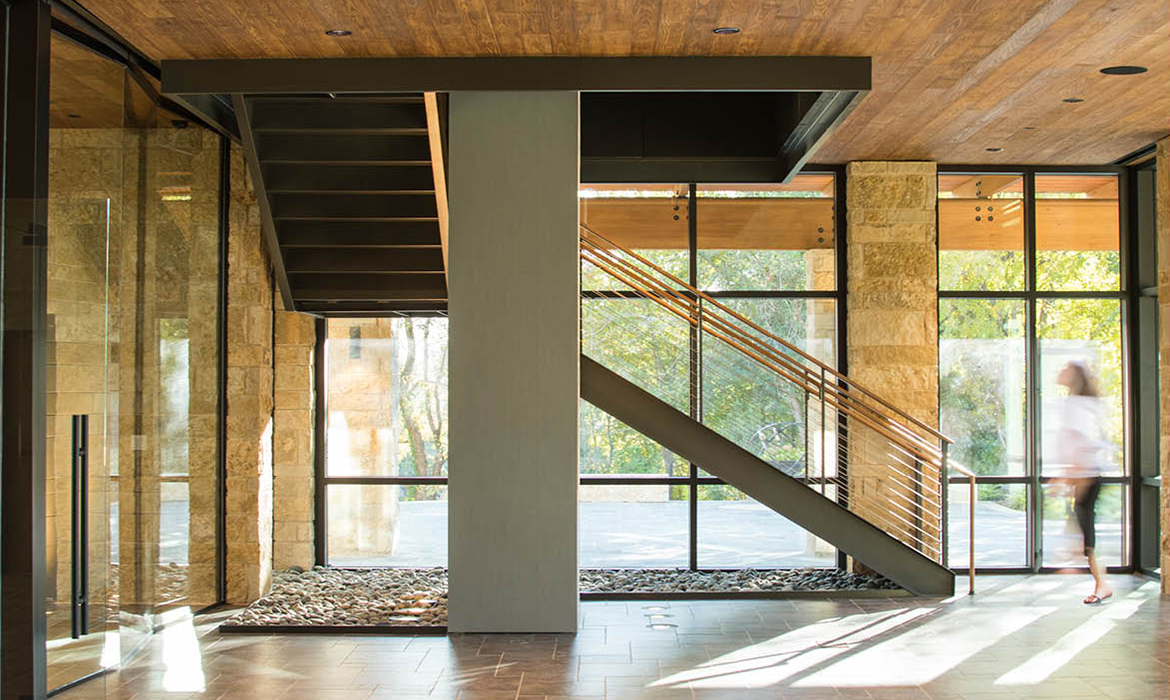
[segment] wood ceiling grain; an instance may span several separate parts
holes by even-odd
[[[867,159],[929,159],[951,163],[1107,163],[1170,133],[1170,4],[1164,0],[536,0],[226,0],[214,3],[194,0],[85,0],[86,7],[154,59],[303,57],[562,55],[872,55],[874,90],[815,156],[818,162],[833,163]],[[1135,76],[1106,76],[1097,72],[1103,67],[1124,64],[1146,65],[1150,72]],[[715,36],[712,28],[727,25],[743,28],[739,35]],[[353,36],[336,38],[323,35],[331,27],[352,30]],[[1081,97],[1085,102],[1065,104],[1066,97]]]

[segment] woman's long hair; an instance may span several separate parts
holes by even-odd
[[[1075,370],[1073,380],[1069,386],[1069,394],[1075,396],[1099,397],[1097,382],[1096,379],[1082,363],[1074,361],[1069,363],[1069,366]]]

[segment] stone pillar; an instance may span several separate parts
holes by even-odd
[[[938,425],[938,351],[936,219],[937,174],[934,162],[857,162],[847,165],[848,259],[847,334],[849,377],[926,424]],[[865,517],[870,508],[883,512],[889,499],[888,481],[880,475],[886,471],[854,444],[851,448],[849,482],[852,507]]]
[[[275,344],[274,445],[273,566],[276,571],[292,567],[309,568],[314,564],[314,354],[316,335],[314,318],[306,314],[284,311],[281,299],[276,295]]]
[[[1170,383],[1170,136],[1158,142],[1156,156],[1157,238],[1160,369],[1161,384],[1160,401],[1160,473],[1164,478],[1170,475],[1170,392],[1166,391]],[[1161,556],[1163,571],[1170,563],[1170,485],[1164,483],[1161,492],[1162,505],[1161,514]],[[1170,594],[1170,576],[1162,575],[1162,594]]]
[[[241,149],[234,145],[231,154],[231,192],[228,247],[227,372],[226,477],[227,601],[238,605],[249,602],[264,594],[271,582],[273,534],[273,282],[267,257],[261,241],[259,207]]]
[[[579,370],[577,197],[579,144],[577,92],[454,92],[449,99],[450,247],[449,256],[450,370],[449,391],[450,449],[449,475],[450,630],[454,632],[575,632],[577,623],[577,519]]]

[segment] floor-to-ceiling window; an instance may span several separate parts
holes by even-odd
[[[1084,566],[1070,488],[1062,479],[1074,474],[1060,443],[1068,391],[1059,379],[1070,364],[1089,375],[1098,410],[1092,429],[1099,432],[1096,456],[1105,481],[1097,507],[1097,552],[1101,562],[1118,568],[1129,564],[1126,362],[1123,347],[1124,297],[1119,172],[1050,172],[1022,169],[1018,172],[942,172],[939,177],[939,336],[940,420],[942,431],[956,440],[949,457],[978,474],[975,562],[978,568],[1030,569]],[[967,560],[967,489],[951,480],[950,557],[955,562]]]
[[[639,255],[830,366],[837,366],[838,292],[837,177],[832,173],[806,173],[783,185],[697,183],[581,185],[581,223]],[[704,470],[672,453],[586,402],[581,405],[579,564],[588,568],[757,568],[836,565],[837,550]],[[756,382],[760,370],[745,357],[719,345],[705,344],[702,335],[654,302],[623,292],[624,283],[586,265],[582,272],[582,352],[650,389],[654,394],[794,476],[804,477],[809,455],[804,398],[796,389],[788,393]]]
[[[340,566],[393,566],[414,567],[447,566],[447,321],[446,317],[420,318],[343,318],[327,320],[324,350],[325,473],[325,521],[318,524],[325,543],[325,563]]]

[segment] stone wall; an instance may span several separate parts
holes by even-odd
[[[936,219],[937,174],[934,162],[857,162],[848,164],[847,177],[848,246],[847,344],[849,377],[926,424],[938,425],[938,351]],[[851,460],[849,477],[852,507],[864,517],[873,510],[883,511],[890,498],[890,480],[883,460],[860,449],[857,432],[851,425]]]
[[[314,318],[305,314],[285,311],[280,296],[276,295],[277,310],[275,321],[274,449],[273,462],[274,485],[273,508],[273,566],[276,571],[295,567],[306,569],[314,565],[314,354],[316,335]]]
[[[1160,350],[1160,399],[1161,403],[1160,456],[1160,475],[1170,475],[1170,309],[1170,136],[1157,143],[1156,168],[1158,271],[1158,283]],[[1161,520],[1161,551],[1163,571],[1167,571],[1170,564],[1170,487],[1164,484],[1161,490],[1162,507]],[[1170,576],[1162,575],[1162,593],[1170,595]]]
[[[273,285],[269,262],[260,237],[260,209],[241,148],[233,146],[231,157],[231,187],[228,251],[227,385],[226,574],[228,603],[247,603],[265,593],[271,581],[273,557]]]

